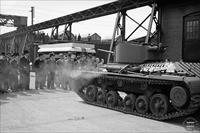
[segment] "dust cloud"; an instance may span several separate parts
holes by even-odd
[[[47,83],[50,76],[51,78],[51,73],[54,72],[55,72],[55,77],[54,82],[55,80],[55,86],[59,88],[62,88],[67,90],[71,90],[76,92],[89,83],[95,78],[101,75],[100,72],[100,66],[104,63],[97,58],[93,56],[85,56],[74,58],[73,56],[69,56],[57,60],[53,63],[49,63],[51,62],[51,58],[49,62],[45,63],[44,69],[43,73],[45,74],[46,72],[47,76]]]

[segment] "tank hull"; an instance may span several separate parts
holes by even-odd
[[[165,120],[189,115],[195,113],[200,107],[200,81],[199,77],[194,76],[190,76],[182,75],[184,76],[169,74],[145,74],[143,73],[127,74],[108,72],[95,72],[83,71],[80,76],[72,79],[73,83],[72,88],[75,88],[76,92],[86,103],[118,111],[125,113],[144,117],[157,120]],[[156,100],[160,101],[163,105],[159,105],[159,102],[156,102]],[[142,105],[142,103],[146,103],[146,105]],[[123,92],[124,96],[120,94]]]

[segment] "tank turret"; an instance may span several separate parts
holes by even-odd
[[[118,63],[127,63],[131,64],[136,63],[143,63],[151,61],[159,61],[159,57],[161,53],[159,47],[157,46],[146,45],[138,44],[124,43],[120,43],[116,46],[115,55],[115,61]]]

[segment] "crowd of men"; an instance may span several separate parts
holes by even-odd
[[[0,58],[0,90],[6,91],[13,90],[11,91],[16,91],[20,89],[28,89],[29,87],[29,75],[30,69],[29,65],[30,61],[29,58],[28,54],[29,55],[28,51],[24,51],[24,54],[20,57],[18,53],[10,54],[1,53]]]
[[[68,85],[69,80],[71,72],[74,70],[86,69],[89,70],[94,70],[100,65],[104,63],[104,60],[100,60],[93,55],[92,54],[82,53],[62,53],[58,54],[52,53],[45,54],[43,53],[39,53],[39,55],[32,64],[30,61],[28,51],[24,51],[24,53],[21,57],[20,55],[15,53],[11,55],[12,54],[6,54],[6,56],[3,52],[0,56],[0,90],[7,91],[13,91],[28,90],[29,88],[30,76],[29,77],[30,71],[32,71],[36,72],[36,85],[35,89],[43,89],[45,88],[50,89],[61,88],[66,89],[70,89]]]

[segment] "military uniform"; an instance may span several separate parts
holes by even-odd
[[[45,81],[46,77],[45,79],[44,66],[45,64],[44,59],[43,61],[40,57],[36,59],[34,65],[35,70],[36,74],[36,89],[41,88],[39,89],[44,89],[45,85]]]
[[[64,88],[63,80],[64,76],[63,77],[64,64],[63,59],[58,59],[56,62],[56,68],[57,72],[56,77],[56,86],[59,87]]]
[[[1,57],[0,62],[0,90],[3,91],[7,91],[8,89],[8,76],[9,78],[8,73],[8,67],[7,67],[9,63],[8,62],[5,56],[4,57],[4,53]]]
[[[10,76],[11,88],[13,91],[17,91],[19,89],[18,86],[19,88],[18,83],[18,73],[19,75],[18,66],[18,61],[16,57],[14,58],[10,61]]]
[[[64,74],[63,72],[65,79],[64,77],[65,81],[64,79],[65,86],[65,89],[70,89],[69,86],[70,77],[71,75],[70,76],[71,72],[75,69],[75,60],[70,58],[66,58],[64,61],[65,70],[64,68],[65,72]]]
[[[20,69],[20,80],[22,88],[23,89],[29,89],[29,85],[30,79],[29,75],[30,71],[29,63],[30,63],[29,59],[27,59],[24,55],[21,59],[20,57],[19,65]]]
[[[56,63],[55,65],[55,60],[53,57],[52,58],[50,54],[50,58],[47,62],[47,68],[48,72],[47,81],[47,88],[50,89],[55,89],[54,85],[55,81],[55,69]]]

